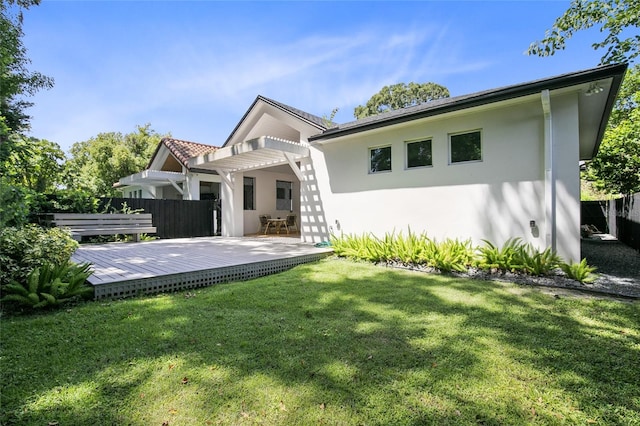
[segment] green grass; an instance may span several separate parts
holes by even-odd
[[[1,387],[0,424],[44,425],[55,420],[61,425],[98,425],[333,424],[407,425],[546,424],[640,424],[640,303],[549,296],[533,288],[388,269],[344,260],[330,259],[273,276],[183,293],[117,301],[83,303],[63,311],[24,316],[6,316],[1,319],[2,347],[0,354]]]

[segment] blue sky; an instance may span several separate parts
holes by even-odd
[[[33,69],[55,78],[55,87],[31,97],[32,136],[56,142],[67,152],[73,143],[83,141],[103,132],[132,132],[138,124],[150,123],[152,129],[177,138],[221,146],[258,94],[268,97],[320,116],[329,115],[333,108],[339,108],[335,122],[353,121],[353,107],[364,103],[383,86],[401,82],[436,82],[447,87],[453,96],[537,79],[596,66],[604,52],[592,50],[591,43],[599,37],[597,30],[579,34],[568,43],[568,49],[546,59],[523,54],[530,43],[538,39],[569,6],[569,1],[433,2],[350,2],[82,1],[45,0],[25,13],[24,40]]]

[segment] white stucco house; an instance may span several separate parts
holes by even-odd
[[[426,231],[431,238],[470,238],[477,244],[484,238],[500,245],[515,236],[540,248],[552,247],[566,260],[580,260],[580,204],[579,161],[590,159],[596,154],[627,65],[605,66],[481,92],[439,100],[339,125],[259,95],[220,149],[193,155],[182,165],[186,170],[214,172],[219,181],[222,206],[222,236],[241,236],[259,231],[259,214],[284,215],[290,211],[298,215],[301,240],[309,242],[325,241],[333,233],[372,233],[380,236],[393,231]]]

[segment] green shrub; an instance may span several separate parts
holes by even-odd
[[[57,265],[64,265],[68,263],[73,253],[79,245],[73,240],[68,232],[59,228],[46,229],[32,224],[21,227],[10,227],[0,230],[0,285],[4,285],[14,281],[25,284],[27,277],[31,271],[47,262]]]
[[[483,241],[485,245],[478,249],[479,257],[476,262],[476,266],[484,270],[496,270],[504,272],[510,271],[515,272],[524,270],[522,253],[525,248],[520,238],[512,238],[507,240],[501,248],[484,239]]]
[[[70,262],[60,265],[46,262],[31,271],[27,277],[26,283],[12,282],[3,287],[3,296],[0,302],[10,303],[35,309],[40,308],[57,306],[70,300],[86,294],[92,291],[92,287],[85,285],[87,278],[92,274],[89,263],[77,264]]]
[[[524,272],[535,276],[549,275],[555,269],[559,267],[562,261],[556,253],[549,248],[542,251],[533,248],[532,244],[527,244],[520,247],[520,260],[522,263]]]
[[[451,271],[465,272],[472,263],[474,258],[474,248],[472,247],[471,240],[460,241],[457,239],[447,239],[440,243],[433,241],[430,243],[427,257],[427,264],[430,266],[443,272],[453,272]]]
[[[391,247],[391,260],[395,260],[407,264],[417,264],[424,263],[425,254],[430,248],[431,241],[424,232],[418,235],[414,233],[409,229],[406,237],[400,232],[396,237],[392,234],[385,238],[385,239]]]
[[[577,263],[572,262],[568,263],[561,263],[560,267],[567,275],[570,278],[580,282],[581,283],[591,283],[597,279],[597,275],[592,273],[598,268],[587,265],[586,257]]]
[[[0,175],[0,228],[15,226],[22,226],[26,224],[36,202],[37,194],[27,188],[18,185],[14,185],[10,180]]]

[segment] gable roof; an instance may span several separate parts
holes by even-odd
[[[324,131],[329,127],[333,126],[334,124],[321,117],[306,112],[266,97],[258,95],[233,130],[222,146],[226,146],[233,138],[250,113],[259,102],[263,102],[305,122],[316,128],[320,131]]]
[[[536,80],[530,82],[493,89],[460,96],[435,100],[415,106],[387,112],[346,123],[328,129],[319,134],[310,137],[309,142],[324,141],[352,134],[423,118],[516,98],[539,93],[545,89],[554,90],[605,79],[611,78],[612,82],[597,133],[596,150],[604,133],[609,116],[628,64],[614,64],[576,72],[564,74],[554,77]]]
[[[194,157],[215,151],[220,148],[214,146],[166,137],[160,141],[146,168],[149,169],[159,151],[162,146],[165,146],[170,152],[183,166],[188,168],[188,162],[189,158]]]

